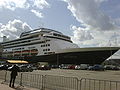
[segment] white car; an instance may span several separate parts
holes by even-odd
[[[80,65],[76,65],[75,68],[75,70],[80,70],[81,69]]]

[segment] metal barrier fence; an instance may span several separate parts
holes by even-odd
[[[2,70],[0,72],[0,79],[5,80],[5,79],[7,72]]]
[[[44,89],[47,90],[45,89],[52,90],[78,90],[78,79],[75,77],[68,77],[60,76],[56,76],[46,75],[44,78]]]
[[[80,89],[78,90],[120,90],[120,81],[115,81],[105,80],[91,79],[86,78],[82,78],[80,81]]]
[[[27,86],[35,88],[42,89],[43,87],[44,82],[43,84],[43,82],[44,76],[39,74],[35,74],[25,73],[21,73],[21,80],[20,85],[25,86]]]
[[[95,79],[83,78],[79,80],[78,78],[74,77],[57,76],[49,75],[32,74],[30,74],[32,73],[19,73],[15,81],[15,83],[23,86],[27,86],[44,90],[120,90],[120,81],[116,81],[102,80]],[[10,79],[10,72],[8,71],[0,71],[0,79],[4,80],[4,81],[9,83]]]
[[[10,71],[6,71],[5,82],[9,83],[10,81],[10,74],[11,72]],[[18,73],[18,75],[15,80],[16,85],[17,84],[20,84],[21,76],[20,78],[21,73]]]

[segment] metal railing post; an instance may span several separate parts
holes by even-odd
[[[42,75],[42,85],[41,90],[45,90],[45,81],[46,75]]]
[[[6,82],[7,72],[6,70],[5,74],[5,78],[4,82]]]
[[[79,89],[79,81],[77,77],[76,76],[77,84],[77,90]],[[81,83],[81,82],[80,81],[80,83]]]
[[[20,79],[20,86],[22,86],[22,78],[23,74],[21,72]]]

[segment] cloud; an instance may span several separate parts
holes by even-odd
[[[82,25],[92,30],[94,29],[95,30],[109,30],[118,29],[120,28],[115,25],[114,24],[114,23],[111,18],[103,13],[102,10],[100,10],[99,6],[101,2],[105,1],[103,0],[67,0],[68,5],[68,9],[72,12],[73,16],[76,17],[77,21],[80,21],[78,22],[82,23]]]
[[[93,37],[91,33],[90,34],[89,30],[82,30],[82,28],[80,27],[72,26],[71,28],[73,31],[74,35],[74,39],[76,39],[78,41],[90,40],[94,38]]]
[[[26,23],[19,20],[18,20],[14,19],[16,20],[10,21],[5,25],[1,25],[0,28],[0,37],[7,36],[7,38],[11,39],[15,39],[19,37],[22,32],[31,30],[31,27]]]
[[[24,9],[25,9],[29,10],[37,16],[37,17],[42,18],[43,16],[41,12],[39,11],[41,11],[45,8],[49,8],[50,6],[50,4],[45,0],[0,0],[0,7],[1,11],[3,8],[8,9],[14,11],[19,8]]]
[[[42,9],[46,7],[49,7],[50,6],[48,2],[45,0],[33,0],[34,4],[32,5],[40,9]]]
[[[114,42],[116,38],[118,39],[120,35],[119,32],[120,34],[120,27],[118,25],[119,20],[116,20],[116,21],[105,14],[106,13],[102,11],[100,7],[102,5],[100,4],[106,2],[109,0],[63,0],[68,3],[68,8],[72,13],[72,14],[80,24],[80,25],[81,26],[77,27],[73,25],[71,29],[73,30],[73,34],[72,39],[75,43],[79,44],[79,46],[109,46],[111,44],[113,46],[118,46]],[[115,35],[116,32],[119,35]],[[116,41],[119,42],[120,42],[120,41]],[[118,42],[117,44],[119,44]]]
[[[71,26],[71,30],[73,30],[73,34],[72,38],[73,42],[77,44],[81,47],[93,47],[97,46],[102,47],[109,46],[113,46],[117,47],[118,46],[119,48],[120,44],[120,30],[117,30],[113,32],[114,31],[106,31],[92,30],[86,30],[88,29],[84,30],[86,29],[83,30],[83,28],[74,26]]]
[[[29,3],[28,5],[27,0],[0,0],[0,7],[2,8],[6,8],[11,10],[15,10],[17,8],[28,8],[29,7]]]
[[[37,11],[32,9],[31,12],[33,12],[37,17],[42,18],[43,18],[42,12],[41,14],[39,11]]]
[[[120,26],[120,17],[115,19],[114,18],[115,24]]]
[[[2,23],[0,23],[0,28],[2,25]]]
[[[50,6],[47,2],[46,0],[0,0],[0,8],[6,8],[11,10],[15,10],[17,8],[25,8],[23,9],[27,8],[25,9],[30,8],[33,7],[31,8],[35,7],[41,9],[46,8],[44,7],[49,7]]]

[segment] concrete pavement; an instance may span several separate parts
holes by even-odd
[[[12,88],[5,84],[0,84],[0,90],[16,90]]]
[[[24,87],[17,85],[15,85],[15,88],[13,88],[9,87],[8,83],[6,83],[2,80],[0,80],[0,90],[40,90],[35,88]]]

